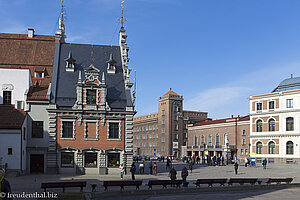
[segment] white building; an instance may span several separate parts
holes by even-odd
[[[250,98],[250,136],[251,152],[256,154],[257,162],[261,162],[265,158],[271,163],[300,163],[300,146],[299,148],[300,140],[300,77],[293,78],[292,77],[281,82],[278,87],[273,90],[272,93],[252,96]]]
[[[31,81],[30,72],[28,69],[0,69],[0,84],[1,88],[0,97],[0,139],[1,143],[0,148],[0,165],[7,168],[9,170],[14,170],[23,172],[26,171],[26,155],[27,133],[27,120],[26,113],[23,111],[26,93],[31,85]]]

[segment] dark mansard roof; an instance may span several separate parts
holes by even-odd
[[[103,72],[105,73],[105,79],[107,87],[107,99],[109,106],[113,109],[125,109],[128,103],[127,99],[128,95],[126,95],[121,58],[120,46],[93,45],[85,44],[75,44],[63,43],[61,44],[56,44],[53,74],[51,89],[51,102],[56,104],[60,107],[72,107],[76,100],[76,84],[78,80],[79,71],[80,71],[82,80],[84,80],[84,70],[88,68],[92,64],[98,69],[100,70],[99,75],[99,80],[101,80]],[[75,65],[75,72],[66,71],[66,63],[65,59],[69,57],[69,52],[72,51],[72,58],[76,60]],[[109,61],[111,52],[115,61],[116,74],[107,74],[107,61]],[[93,48],[93,59],[91,59],[91,54]]]

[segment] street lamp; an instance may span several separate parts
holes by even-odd
[[[227,155],[227,161],[226,162],[228,166],[229,163],[229,143],[227,141],[226,145]]]

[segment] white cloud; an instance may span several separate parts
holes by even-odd
[[[247,98],[253,89],[248,87],[238,87],[224,86],[226,87],[211,88],[199,93],[193,98],[185,102],[185,109],[190,110],[208,111],[210,117],[227,117],[232,114],[236,114],[236,110],[241,110],[241,108],[235,106],[242,106],[243,109],[244,104],[248,101]],[[245,114],[247,113],[242,113]]]

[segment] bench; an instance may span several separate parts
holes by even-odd
[[[182,185],[183,180],[149,180],[148,184],[147,184],[149,188],[147,189],[152,189],[152,186],[155,185],[161,185],[164,187],[162,188],[167,188],[167,185],[176,185],[177,188],[180,187],[181,183]]]
[[[83,187],[86,187],[86,181],[74,181],[70,182],[55,182],[41,183],[41,188],[45,190],[43,191],[46,192],[46,189],[49,188],[63,188],[63,192],[65,192],[65,188],[68,187],[80,187],[81,191],[80,189],[81,193],[83,191]]]
[[[224,185],[227,181],[227,179],[225,178],[223,179],[197,179],[195,183],[193,184],[196,184],[196,187],[200,187],[201,184],[208,184],[209,187],[212,187],[213,184],[220,184],[220,186],[224,186]]]
[[[136,186],[136,190],[137,190],[140,188],[138,187],[142,185],[142,180],[138,181],[134,180],[124,180],[120,181],[103,181],[103,186],[105,189],[106,192],[107,190],[107,188],[113,186],[119,186],[121,190],[124,190],[124,186]]]
[[[288,184],[292,182],[293,180],[293,178],[270,178],[265,182],[268,184],[274,183],[281,184],[281,182],[286,182],[286,184]]]
[[[258,180],[258,178],[230,178],[228,184],[228,185],[232,185],[234,183],[239,183],[241,185],[245,185],[243,184],[248,183],[252,185],[253,185],[257,182],[259,184],[261,184],[262,181]]]

